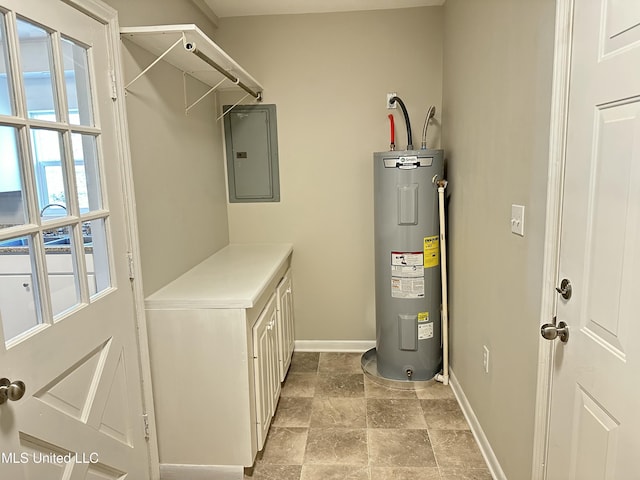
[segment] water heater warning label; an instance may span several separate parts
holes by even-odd
[[[420,298],[424,298],[424,277],[417,278],[409,277],[391,277],[391,293],[393,298],[403,298],[407,299]]]
[[[418,326],[418,340],[422,340],[432,338],[434,337],[434,327],[433,323],[429,322],[430,323],[419,323]]]
[[[393,298],[402,298],[407,299],[424,298],[425,291],[424,282],[424,257],[423,252],[391,252],[391,294]]]
[[[391,266],[419,266],[423,265],[423,252],[391,252]]]
[[[424,237],[424,268],[430,268],[438,266],[439,262],[439,238],[437,235],[435,236]]]
[[[429,312],[418,312],[418,340],[422,340],[426,339],[433,338],[434,334],[434,327],[432,321],[430,323]]]

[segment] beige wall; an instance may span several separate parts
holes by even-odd
[[[529,478],[531,473],[541,294],[552,65],[554,28],[554,0],[447,0],[444,9],[443,143],[448,161],[449,196],[450,305],[452,368],[472,406],[507,477],[511,479]],[[525,238],[511,234],[509,221],[511,204],[526,205]],[[483,344],[490,350],[490,373],[485,375],[482,364]]]
[[[126,100],[141,248],[143,280],[146,296],[171,281],[228,243],[228,228],[221,132],[215,116],[217,108],[214,94],[185,115],[182,73],[165,62],[160,62],[130,87]],[[119,11],[120,26],[181,23],[195,23],[205,30],[213,31],[213,26],[188,0],[176,1],[107,0],[109,4]],[[125,81],[129,81],[156,58],[130,41],[122,40],[122,46]],[[192,80],[187,84],[190,98],[197,98],[205,88],[201,83]]]
[[[265,86],[265,103],[276,103],[279,140],[281,202],[269,204],[233,204],[228,207],[231,242],[284,241],[294,243],[296,340],[373,340],[375,336],[374,301],[372,152],[389,149],[388,111],[385,106],[387,92],[397,92],[407,105],[413,123],[414,141],[418,146],[427,106],[434,103],[440,110],[442,81],[442,7],[328,14],[222,18],[215,40]],[[397,144],[405,148],[407,139],[400,109],[394,111],[397,128]],[[432,128],[429,136],[439,142],[439,128]]]

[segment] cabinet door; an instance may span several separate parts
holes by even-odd
[[[294,333],[293,311],[291,270],[289,269],[278,286],[277,290],[278,308],[278,323],[279,327],[278,344],[278,357],[280,381],[284,381],[286,375],[290,365],[293,351],[295,338]]]
[[[254,325],[252,331],[253,344],[255,397],[257,430],[258,450],[262,450],[275,409],[274,396],[275,389],[273,380],[276,375],[277,361],[274,361],[275,353],[274,333],[275,325],[276,304],[274,295],[269,301]]]
[[[273,308],[270,313],[270,321],[269,323],[271,326],[268,337],[269,341],[269,349],[267,354],[269,361],[269,374],[271,402],[270,403],[271,408],[270,413],[271,417],[274,415],[278,402],[281,390],[281,385],[279,372],[278,349],[279,328],[277,317],[276,299],[274,295],[273,302]]]

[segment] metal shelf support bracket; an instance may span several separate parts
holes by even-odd
[[[143,70],[133,79],[125,86],[125,90],[129,88],[136,81],[143,76],[154,66],[159,62],[170,52],[178,45],[185,42],[184,36],[180,38],[162,54],[148,66]]]

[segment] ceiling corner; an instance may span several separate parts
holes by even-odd
[[[218,28],[219,24],[219,18],[210,5],[208,0],[191,0],[192,3],[196,5],[201,12],[212,22],[215,28]]]

